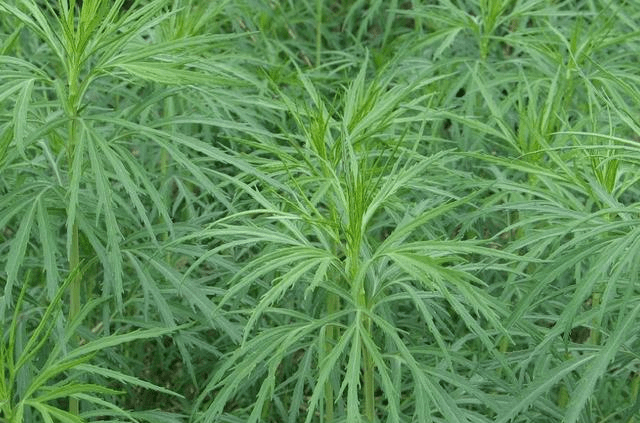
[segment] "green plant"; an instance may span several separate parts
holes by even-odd
[[[0,314],[7,319],[2,340],[7,398],[0,420],[37,397],[68,421],[141,420],[164,422],[519,422],[638,422],[640,236],[638,231],[640,147],[638,57],[638,1],[461,0],[409,1],[159,0],[3,0],[0,7]],[[69,370],[58,367],[69,354],[140,328],[159,330],[172,331],[162,338],[131,337]],[[47,342],[17,371],[16,364],[36,329],[60,342],[60,351]],[[25,421],[49,423],[39,409],[25,406]],[[71,387],[55,398],[46,390],[60,382]],[[106,371],[136,378],[116,386]],[[149,380],[166,391],[144,389],[139,380]],[[38,379],[38,370],[56,370],[51,379]],[[47,363],[48,344],[56,357]],[[62,302],[64,285],[72,294]],[[37,385],[28,400],[21,395]]]
[[[165,129],[173,116],[149,116],[149,102],[138,103],[138,94],[151,96],[152,101],[169,100],[180,93],[176,88],[156,85],[164,83],[180,87],[193,82],[212,83],[231,81],[235,86],[242,85],[227,76],[224,68],[217,78],[207,77],[201,68],[215,69],[214,56],[201,57],[204,50],[234,38],[226,35],[172,35],[150,41],[153,29],[168,19],[176,19],[176,13],[161,13],[170,3],[166,1],[138,2],[139,7],[126,8],[123,0],[116,1],[88,0],[80,4],[67,0],[43,7],[34,1],[2,2],[0,9],[18,23],[28,41],[15,50],[16,56],[2,56],[0,62],[9,71],[5,81],[6,95],[15,97],[13,113],[3,127],[3,181],[10,194],[2,198],[0,226],[17,221],[8,255],[2,311],[12,303],[12,289],[24,270],[33,228],[37,228],[43,262],[35,265],[46,272],[49,298],[56,291],[61,258],[66,257],[69,269],[76,268],[82,258],[98,257],[91,279],[77,279],[70,284],[69,320],[74,320],[84,302],[95,296],[96,273],[102,273],[101,294],[103,299],[102,328],[107,335],[111,329],[110,309],[113,305],[122,312],[124,305],[126,257],[143,276],[144,292],[153,298],[167,326],[176,327],[175,320],[147,267],[138,266],[139,257],[128,249],[133,245],[144,255],[139,231],[143,229],[146,248],[157,248],[159,235],[174,234],[173,220],[166,203],[143,163],[136,158],[142,145],[154,144],[157,152],[184,165],[201,184],[224,203],[224,196],[181,151],[167,143],[175,135]],[[212,306],[198,292],[198,288],[183,283],[180,291],[190,290],[191,299],[208,310]],[[181,144],[201,151],[191,138],[184,137]],[[207,145],[209,154],[224,159],[224,154]],[[57,239],[60,230],[66,231],[66,246]],[[78,414],[78,404],[73,400],[70,406],[73,414]],[[39,49],[40,43],[48,48]]]
[[[225,284],[227,291],[218,307],[231,315],[239,313],[247,316],[242,344],[225,359],[199,398],[202,402],[214,391],[211,404],[197,421],[213,422],[231,399],[262,378],[248,422],[267,418],[295,422],[302,409],[304,422],[312,422],[317,410],[322,421],[401,421],[412,417],[425,422],[434,411],[450,419],[464,420],[468,414],[439,384],[444,381],[483,399],[474,386],[468,387],[452,372],[470,372],[469,363],[450,353],[453,329],[443,322],[461,325],[478,346],[482,345],[499,362],[505,360],[495,346],[495,332],[508,337],[499,320],[507,316],[505,306],[489,295],[477,272],[481,269],[500,268],[517,257],[458,236],[450,240],[450,232],[456,225],[456,209],[473,203],[478,193],[465,195],[472,184],[462,183],[463,176],[447,168],[451,165],[442,153],[428,157],[417,152],[418,144],[399,129],[399,122],[409,125],[425,120],[425,114],[410,112],[429,98],[411,96],[439,79],[424,80],[419,87],[392,85],[393,78],[366,83],[367,61],[342,97],[339,109],[333,111],[304,75],[300,76],[313,105],[301,110],[293,99],[282,96],[301,134],[290,135],[287,143],[275,144],[266,138],[249,145],[277,159],[255,163],[276,180],[254,186],[237,178],[232,182],[258,206],[220,219],[197,236],[218,239],[217,246],[192,265],[190,272],[211,256],[227,255],[244,246],[255,245],[260,253],[248,255],[246,265]],[[418,329],[436,344],[427,347],[411,333]],[[448,365],[446,369],[435,366],[434,357],[442,357]],[[297,372],[290,368],[287,359],[300,361]],[[386,398],[385,411],[380,407],[379,396]],[[478,323],[475,318],[486,319],[490,327]],[[414,313],[420,319],[410,318],[404,313]],[[274,397],[281,408],[273,409]]]
[[[30,289],[29,283],[24,283],[11,318],[8,322],[3,315],[3,324],[0,330],[0,366],[2,373],[0,380],[0,407],[3,422],[10,423],[32,422],[38,417],[47,422],[83,422],[85,415],[119,418],[137,422],[136,415],[100,398],[119,394],[119,392],[103,385],[83,381],[88,377],[101,377],[173,395],[177,394],[129,375],[90,363],[99,351],[131,341],[168,335],[174,331],[161,328],[156,328],[106,336],[82,344],[72,349],[66,348],[83,318],[93,310],[98,302],[92,301],[82,308],[74,318],[64,329],[62,334],[56,335],[56,327],[62,320],[62,298],[66,288],[74,281],[80,269],[76,269],[60,286],[50,304],[42,310],[32,308],[24,312],[22,307]],[[60,400],[67,398],[82,400],[90,404],[90,410],[82,414],[65,411],[60,406]]]

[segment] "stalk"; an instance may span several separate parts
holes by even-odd
[[[80,68],[79,53],[74,52],[70,58],[69,63],[68,83],[67,112],[70,119],[68,129],[67,151],[68,155],[69,169],[73,169],[73,162],[75,158],[76,150],[78,143],[77,117],[79,112],[80,96],[79,78]],[[77,271],[70,285],[69,312],[69,321],[73,321],[79,313],[81,308],[81,299],[82,275]],[[77,219],[75,219],[72,225],[71,234],[71,244],[68,258],[70,271],[73,271],[79,267],[80,257],[79,232]],[[69,413],[75,416],[79,416],[79,401],[75,398],[69,397]],[[74,38],[70,41],[77,44],[75,37],[80,37],[81,25],[79,22]]]
[[[631,414],[640,409],[640,398],[639,394],[640,388],[640,373],[637,373],[633,378],[631,384],[631,395],[630,397],[633,402],[635,399],[635,403],[632,407]],[[638,421],[632,414],[627,423],[635,423]]]
[[[81,277],[79,273],[77,273],[70,285],[69,321],[73,320],[79,312],[81,307]],[[72,272],[79,264],[80,251],[79,242],[79,233],[77,219],[73,223],[71,234],[71,247],[69,253],[69,267]],[[73,116],[69,125],[69,137],[68,141],[69,149],[69,168],[72,169],[73,158],[74,154],[73,151],[77,143],[77,134],[76,123]]]
[[[417,12],[413,18],[414,26],[414,30],[420,34],[423,30],[423,22],[422,15],[418,13]],[[415,11],[417,4],[419,3],[414,0],[412,0],[411,5],[411,9]]]
[[[363,235],[362,224],[364,206],[355,202],[365,198],[365,188],[362,175],[358,175],[351,191],[346,193],[356,201],[350,205],[350,218],[346,252],[347,256],[346,265],[346,273],[349,277],[353,297],[360,310],[370,310],[370,305],[368,299],[366,287],[366,275],[361,272],[361,262],[360,258]],[[375,367],[372,353],[360,337],[359,341],[362,354],[362,370],[364,406],[363,413],[368,423],[375,423],[375,386],[374,373]],[[361,311],[356,315],[361,327],[365,332],[365,336],[372,336],[372,322],[370,317],[365,313]]]
[[[593,327],[590,332],[589,342],[594,345],[599,345],[600,341],[600,336],[599,323],[597,317],[592,320]],[[592,301],[592,309],[597,309],[600,305],[602,294],[601,292],[594,292],[591,299]]]
[[[567,384],[561,381],[558,391],[556,401],[557,405],[562,409],[566,408],[569,403],[571,399],[568,389]],[[567,360],[571,359],[571,354],[565,352],[565,359]]]
[[[169,158],[167,150],[163,148],[161,152],[160,161],[160,172],[164,180],[168,172]],[[175,114],[174,102],[172,98],[166,98],[164,104],[164,117],[174,116]],[[169,232],[167,231],[161,234],[162,241],[167,241],[169,237]],[[167,189],[170,191],[167,194],[167,201],[168,203],[171,196],[171,192],[173,184],[170,184]],[[171,263],[171,253],[167,250],[166,257],[167,263]],[[163,218],[159,214],[158,218],[158,222],[161,223]],[[174,125],[171,125],[171,132],[175,131],[174,130]]]
[[[366,418],[369,423],[375,423],[375,392],[374,369],[374,362],[371,354],[364,345],[362,351],[363,351],[364,373],[363,377],[364,381],[364,386],[365,408],[364,413]],[[370,334],[372,326],[370,317],[363,317],[363,324],[368,334]]]
[[[323,10],[323,0],[316,0],[316,42],[315,63],[317,68],[320,64],[321,59],[322,39],[322,32]]]
[[[364,415],[369,423],[375,423],[375,397],[374,362],[370,352],[365,344],[360,340],[361,344],[363,365],[363,384],[364,406]],[[363,278],[359,282],[357,302],[363,308],[368,309],[367,298]],[[372,334],[372,322],[370,318],[361,312],[359,316],[362,326],[368,336]],[[359,261],[355,260],[353,270],[359,266]],[[354,251],[357,252],[360,248],[355,248]],[[357,272],[352,272],[355,276]],[[352,280],[357,280],[354,276]]]
[[[559,387],[557,399],[557,404],[561,409],[565,409],[569,402],[570,398],[569,394],[568,389],[565,383],[562,383]]]
[[[324,421],[328,423],[332,423],[334,416],[334,402],[333,387],[330,379],[325,383],[324,390],[324,402],[325,406],[324,415]],[[324,349],[325,356],[328,356],[332,350],[337,337],[337,328],[331,325],[326,328],[326,333]],[[340,307],[339,297],[333,293],[328,293],[326,301],[326,307],[328,315],[330,315],[338,311]]]
[[[507,337],[503,335],[500,339],[498,346],[498,349],[500,353],[504,354],[507,352],[509,345],[509,341]],[[499,367],[497,370],[497,374],[500,378],[501,377],[503,372],[503,367]]]
[[[77,272],[70,285],[69,314],[69,321],[73,321],[79,313],[81,306],[81,296],[82,278],[81,274]],[[71,271],[78,268],[80,260],[79,233],[77,219],[73,223],[71,234],[71,247],[69,253],[69,267]],[[69,133],[69,138],[70,148],[73,149],[76,144],[76,121],[71,119]],[[69,412],[75,416],[79,416],[79,401],[75,398],[69,397]],[[72,158],[70,161],[70,168],[73,160]]]
[[[77,273],[70,285],[70,297],[69,320],[73,320],[79,313],[81,306],[81,277],[79,273]],[[74,222],[72,230],[71,250],[69,260],[70,269],[73,270],[77,268],[79,264],[79,239],[78,226],[77,222]]]
[[[68,321],[73,321],[80,312],[81,304],[81,294],[82,278],[80,272],[77,272],[70,284],[69,313]],[[71,245],[69,253],[69,264],[70,272],[78,268],[80,260],[79,233],[77,219],[73,223],[71,234]],[[75,398],[69,397],[69,412],[75,416],[79,416],[79,401]],[[76,124],[73,119],[70,124],[69,139],[72,149],[75,144],[75,138],[76,132],[75,128]],[[73,162],[71,158],[70,163]]]

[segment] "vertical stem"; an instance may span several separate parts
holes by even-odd
[[[76,120],[78,108],[78,79],[76,73],[71,71],[69,77],[69,84],[68,103],[69,113],[71,113],[68,130],[67,151],[68,155],[69,169],[73,169],[73,163],[75,159],[76,147],[78,143],[77,134],[77,122]],[[78,273],[74,278],[70,285],[70,289],[69,320],[74,319],[79,312],[81,305],[81,275]],[[78,224],[76,219],[73,223],[71,234],[71,246],[68,259],[71,272],[78,267],[80,253]]]
[[[589,341],[591,344],[598,345],[600,342],[600,331],[598,327],[599,323],[597,318],[593,318],[592,323],[593,327],[590,332]],[[598,292],[593,292],[592,297],[592,309],[597,309],[600,305],[602,294],[599,290]]]
[[[330,377],[325,384],[324,389],[324,410],[323,423],[332,423],[334,418],[334,405],[335,401],[332,381]],[[327,357],[331,352],[340,334],[339,328],[335,325],[327,325],[324,348],[324,353]],[[339,296],[332,292],[327,292],[326,303],[327,316],[330,316],[340,310],[341,305]],[[340,218],[334,203],[329,203],[329,209],[332,222],[339,222]],[[330,249],[337,258],[340,254],[338,252],[338,246],[333,242]],[[319,145],[319,151],[324,159],[326,157],[326,150],[323,149],[324,145]],[[338,279],[334,274],[332,279]],[[327,177],[330,173],[324,172]],[[318,0],[319,4],[323,0]]]
[[[363,375],[364,383],[365,411],[365,417],[369,423],[375,423],[375,392],[374,369],[374,362],[371,354],[363,344],[364,377]],[[364,317],[363,325],[365,328],[368,334],[371,334],[371,319],[368,317]]]
[[[561,408],[566,408],[569,403],[571,399],[568,389],[567,384],[561,381],[559,387],[556,401],[557,405]],[[565,352],[565,359],[568,360],[572,358],[571,354]]]
[[[81,277],[79,273],[77,273],[70,285],[70,297],[69,320],[73,320],[79,313],[81,305]],[[78,267],[79,263],[79,241],[78,226],[77,222],[74,222],[72,230],[71,252],[69,260],[69,266],[72,271]]]
[[[509,340],[506,336],[502,336],[499,342],[498,348],[499,352],[503,354],[507,352],[509,344]],[[499,367],[497,371],[498,376],[502,376],[503,368]]]
[[[324,390],[324,397],[325,409],[324,420],[326,423],[330,423],[333,421],[334,411],[334,401],[333,388],[331,380],[329,380],[325,383]],[[329,355],[333,348],[334,343],[337,337],[337,329],[334,325],[327,326],[324,350],[325,355]],[[326,307],[328,316],[339,310],[340,305],[339,298],[335,293],[328,293],[326,301],[327,301]]]
[[[163,179],[167,177],[169,157],[167,150],[164,147],[161,151],[160,162],[160,171]],[[164,106],[163,117],[168,118],[175,115],[175,110],[173,98],[170,97],[165,99]],[[168,191],[165,197],[168,205],[171,202],[173,185],[171,183],[167,188]],[[168,240],[169,236],[169,231],[162,233],[161,238],[164,241]],[[171,263],[171,254],[168,249],[166,256],[167,263]],[[162,216],[160,213],[158,217],[158,222],[162,223]],[[173,133],[175,129],[173,124],[171,127],[171,132]]]
[[[423,21],[422,17],[419,12],[414,14],[417,15],[413,17],[414,25],[414,31],[419,32],[419,33],[423,31]],[[411,2],[411,9],[415,11],[416,7],[419,5],[419,1],[413,0]]]
[[[70,296],[69,321],[73,321],[80,311],[81,303],[81,276],[78,271],[70,285]],[[71,249],[69,261],[70,270],[72,271],[78,267],[79,263],[79,246],[78,225],[76,220],[73,225],[72,232]],[[79,416],[79,403],[78,399],[70,397],[69,400],[69,412],[75,416]]]
[[[351,204],[351,210],[349,234],[347,238],[347,252],[346,272],[352,284],[352,293],[356,304],[363,310],[369,310],[370,304],[367,294],[365,274],[361,272],[360,249],[363,236],[362,225],[362,214],[359,209],[361,205]],[[374,364],[373,357],[362,339],[359,339],[362,352],[363,376],[364,415],[368,423],[375,423],[375,397]],[[365,336],[371,337],[372,331],[372,319],[363,312],[359,312],[357,317],[360,321]],[[363,185],[356,183],[352,193],[353,198],[363,198]]]
[[[316,0],[316,42],[315,63],[317,68],[320,64],[321,59],[322,41],[322,32],[323,10],[323,0]]]
[[[632,415],[640,409],[640,398],[639,394],[640,388],[640,373],[636,373],[632,380],[631,385],[631,396],[630,394],[631,402],[635,400],[635,404],[632,407],[631,412],[632,414],[627,423],[637,423],[637,419]]]
[[[162,117],[167,119],[175,115],[175,105],[173,97],[167,97],[164,102],[164,105]],[[168,161],[169,157],[166,149],[162,149],[161,153],[160,162],[160,172],[163,177],[167,175],[168,171]],[[176,130],[173,124],[170,127],[171,134]]]
[[[72,321],[79,314],[81,306],[81,296],[82,276],[78,271],[70,285],[69,314],[69,321]],[[77,218],[73,223],[71,234],[71,246],[69,254],[69,264],[70,272],[78,268],[80,260],[79,233]],[[75,147],[76,143],[76,121],[72,118],[69,128],[69,134],[68,147],[72,152]],[[79,400],[69,397],[69,412],[75,416],[79,415]],[[73,161],[73,154],[70,154],[70,169]]]
[[[68,82],[68,113],[71,113],[68,130],[67,148],[69,165],[69,169],[73,169],[73,163],[75,159],[76,147],[78,143],[77,119],[80,99],[79,88],[79,67],[76,54],[70,60],[71,66],[69,67]],[[70,285],[69,314],[69,321],[72,321],[79,313],[81,306],[81,296],[82,276],[78,271]],[[80,261],[79,232],[77,218],[73,223],[71,234],[71,247],[69,253],[69,263],[70,271],[77,269]],[[79,416],[79,400],[69,397],[69,412],[75,416]]]
[[[557,397],[557,405],[562,409],[566,408],[569,402],[570,398],[569,394],[568,389],[565,383],[562,383],[559,387]]]
[[[360,340],[362,353],[363,367],[364,414],[368,423],[375,423],[375,392],[374,369],[374,362],[370,352],[362,340]],[[357,296],[357,304],[361,307],[365,309],[369,308],[365,286],[365,282],[364,278],[358,278],[354,276],[358,273],[354,271],[352,274],[352,280],[356,281],[358,293]],[[362,328],[366,332],[365,335],[371,337],[372,331],[372,322],[370,317],[361,312],[358,317],[361,321]],[[360,265],[357,254],[360,248],[354,248],[353,251],[354,252],[353,269],[357,269]]]

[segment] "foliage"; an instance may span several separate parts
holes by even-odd
[[[566,422],[640,422],[640,146],[638,58],[638,1],[462,0],[221,1],[185,0],[4,0],[0,4],[0,313],[2,317],[0,407],[1,422],[147,421],[152,422]]]

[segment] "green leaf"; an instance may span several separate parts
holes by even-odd
[[[88,355],[101,350],[125,343],[145,339],[156,338],[175,332],[175,331],[187,326],[186,324],[175,328],[154,328],[143,330],[136,330],[128,333],[117,335],[112,335],[94,340],[88,343],[78,347],[68,353],[64,358],[65,362]]]
[[[572,371],[581,367],[595,358],[593,355],[585,355],[565,362],[542,375],[539,375],[529,386],[504,408],[502,412],[498,414],[495,420],[496,423],[506,423],[510,421],[522,411],[531,406],[539,399],[539,397],[544,395],[554,386]]]
[[[610,362],[613,361],[619,349],[624,342],[637,331],[637,317],[640,312],[640,303],[629,312],[625,318],[620,317],[616,328],[607,341],[603,349],[595,356],[593,361],[586,370],[585,374],[572,394],[570,404],[566,412],[564,420],[568,423],[575,423],[580,419],[584,406],[593,393],[596,383],[605,373]]]
[[[180,394],[154,384],[126,374],[116,371],[89,364],[82,364],[75,367],[75,369],[90,374],[94,374],[119,381],[126,384],[152,390],[166,394],[175,396],[180,398],[184,398],[184,396]]]
[[[7,280],[4,289],[4,301],[3,305],[9,305],[12,301],[12,289],[18,278],[18,273],[22,264],[30,237],[35,215],[39,201],[37,197],[30,207],[22,217],[19,227],[11,244],[7,260],[6,273],[7,271]],[[0,310],[3,314],[5,310]]]

